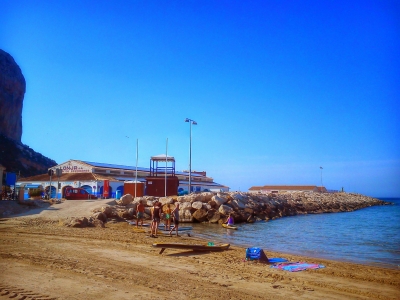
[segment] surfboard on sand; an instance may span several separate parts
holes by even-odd
[[[229,229],[237,230],[238,229],[237,226],[225,224],[222,224],[223,227]]]
[[[213,245],[204,244],[200,245],[199,244],[195,245],[191,244],[171,243],[155,243],[151,246],[158,248],[161,248],[159,254],[162,254],[166,248],[177,249],[189,250],[198,251],[221,251],[226,250],[229,248],[230,244]]]
[[[194,228],[191,226],[179,226],[178,229],[178,231],[184,231],[191,230]],[[158,228],[160,229],[158,230],[166,230],[165,228],[165,224],[159,224]],[[143,223],[143,227],[150,227],[151,224],[149,223]],[[136,226],[136,222],[127,222],[131,225]],[[174,225],[171,225],[171,229],[175,228],[174,227]],[[139,227],[141,226],[139,223]]]

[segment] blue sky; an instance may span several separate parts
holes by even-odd
[[[21,68],[27,83],[23,112],[23,143],[59,163],[72,159],[129,165],[136,165],[136,140],[139,139],[139,166],[148,168],[151,156],[165,153],[168,137],[168,154],[175,157],[177,170],[189,169],[189,123],[184,123],[185,117],[197,121],[198,125],[192,127],[192,170],[206,171],[214,180],[235,190],[247,191],[252,185],[291,184],[320,185],[322,165],[322,182],[327,188],[376,196],[400,196],[400,120],[399,116],[400,76],[400,3],[395,1],[116,1],[2,1],[0,16],[0,48],[11,54]]]

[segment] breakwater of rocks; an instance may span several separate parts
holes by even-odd
[[[116,205],[110,206],[105,206],[94,212],[90,219],[106,222],[110,219],[131,220],[135,219],[137,204],[141,201],[145,206],[145,219],[150,219],[150,210],[156,200],[160,201],[164,211],[168,205],[172,210],[176,203],[180,202],[180,222],[194,222],[221,223],[225,221],[229,213],[233,214],[236,223],[262,221],[267,221],[282,217],[304,214],[347,212],[356,210],[371,206],[384,205],[391,204],[380,200],[359,194],[347,193],[324,193],[302,192],[293,192],[278,194],[259,194],[240,192],[233,192],[217,193],[205,192],[183,196],[161,197],[144,196],[135,198],[129,194],[123,196],[120,200],[116,200]]]

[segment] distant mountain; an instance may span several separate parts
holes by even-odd
[[[28,146],[21,143],[22,129],[22,112],[24,96],[26,88],[26,82],[20,68],[16,63],[12,56],[6,52],[0,49],[0,164],[6,168],[6,172],[14,172],[24,177],[46,173],[48,168],[56,165],[55,161],[50,159],[35,151]]]

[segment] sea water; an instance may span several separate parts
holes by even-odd
[[[247,247],[260,247],[266,250],[315,257],[394,268],[400,268],[400,198],[379,198],[382,200],[393,203],[393,205],[377,206],[370,207],[351,212],[315,214],[311,214],[286,217],[267,222],[262,221],[251,224],[238,224],[238,230],[230,230],[215,224],[195,224],[193,233],[209,241],[227,242],[233,245]]]

